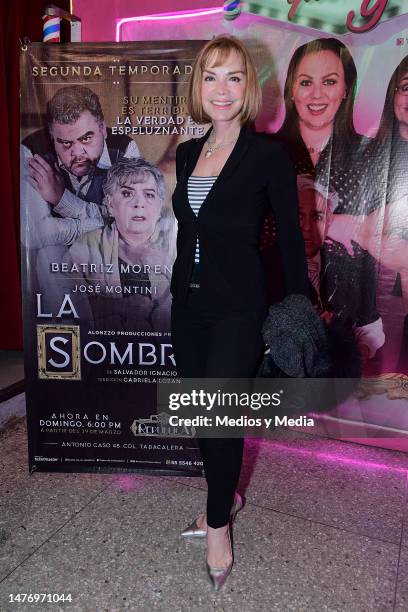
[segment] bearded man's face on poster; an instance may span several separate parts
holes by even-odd
[[[78,177],[82,177],[88,175],[92,167],[97,165],[103,151],[106,134],[106,126],[95,117],[90,112],[85,110],[74,123],[63,123],[53,122],[51,132],[56,153],[66,169]]]

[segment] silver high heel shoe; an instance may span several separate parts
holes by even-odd
[[[185,530],[181,532],[181,537],[192,538],[205,538],[207,534],[207,530],[199,528],[197,522],[196,518]],[[230,514],[232,523],[235,519],[236,515],[242,508],[244,504],[243,498],[241,496],[238,492],[235,493],[234,502]]]
[[[209,578],[214,590],[217,591],[223,586],[232,569],[234,561],[232,545],[231,540],[231,523],[229,523],[227,532],[231,551],[232,555],[232,560],[229,565],[225,568],[219,568],[211,567],[208,563],[206,560],[206,565],[207,571]]]

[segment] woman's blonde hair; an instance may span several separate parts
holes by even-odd
[[[188,107],[190,115],[195,122],[199,124],[209,123],[210,119],[205,112],[203,108],[201,94],[201,88],[204,70],[210,66],[214,67],[219,65],[226,61],[231,52],[236,52],[243,60],[247,79],[243,105],[240,115],[241,123],[243,124],[254,121],[260,109],[262,102],[262,94],[254,64],[249,52],[241,41],[234,36],[220,35],[207,42],[201,50],[195,60],[189,82],[188,99]]]

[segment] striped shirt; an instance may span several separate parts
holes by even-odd
[[[188,195],[189,203],[196,216],[197,216],[201,206],[218,177],[214,176],[205,177],[201,176],[190,176],[188,180]],[[197,238],[195,253],[195,265],[199,264],[199,247],[198,236]]]

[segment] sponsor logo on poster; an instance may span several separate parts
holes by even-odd
[[[147,418],[138,418],[133,421],[130,428],[132,432],[135,436],[152,437],[176,437],[191,438],[195,436],[196,431],[194,427],[182,426],[170,426],[169,421],[170,415],[164,412],[151,415]]]

